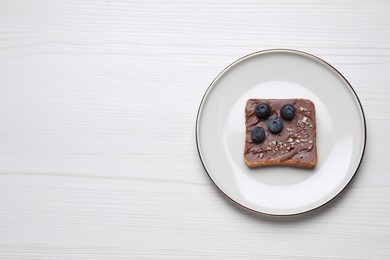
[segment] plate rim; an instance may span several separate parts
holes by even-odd
[[[273,49],[266,49],[250,53],[237,59],[224,68],[212,81],[204,93],[197,112],[195,128],[195,136],[197,149],[199,157],[205,172],[216,188],[230,201],[242,208],[256,214],[274,217],[285,217],[302,215],[319,209],[330,203],[340,196],[353,180],[361,165],[365,152],[367,140],[367,129],[366,118],[362,104],[355,90],[346,78],[334,66],[322,59],[312,54],[300,50],[284,48],[275,48]],[[232,198],[224,192],[222,188],[218,186],[211,176],[204,162],[199,141],[199,121],[203,106],[208,95],[213,88],[214,85],[222,75],[226,73],[229,69],[250,58],[256,56],[268,53],[290,53],[307,57],[320,63],[329,68],[335,75],[340,77],[346,84],[358,103],[363,121],[363,127],[364,131],[363,138],[363,144],[360,153],[359,161],[354,171],[348,180],[340,190],[332,197],[319,205],[309,209],[293,213],[274,213],[259,211],[244,205]]]

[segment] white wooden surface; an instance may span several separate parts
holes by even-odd
[[[390,177],[389,173],[390,141],[390,1],[383,1],[298,1],[178,1],[114,1],[94,0],[31,1],[1,0],[0,5],[0,259],[390,259]],[[364,107],[368,125],[368,140],[366,154],[360,170],[349,189],[333,203],[310,214],[292,218],[268,218],[244,211],[225,199],[210,182],[199,161],[195,143],[195,118],[202,95],[215,76],[228,64],[247,53],[269,48],[291,48],[309,52],[326,60],[342,72],[354,87]]]

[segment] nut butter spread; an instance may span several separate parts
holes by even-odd
[[[302,167],[314,167],[317,161],[316,140],[316,121],[315,106],[310,100],[304,99],[248,99],[245,109],[246,135],[244,153],[244,159],[248,166],[253,167],[271,165],[288,165]],[[269,110],[269,118],[259,117],[259,112],[256,112],[256,105],[267,103]],[[260,143],[255,141],[252,131],[256,128],[263,128],[265,135]],[[292,107],[294,114],[292,119],[282,115],[281,108],[287,104]],[[271,130],[273,126],[268,122],[276,117],[279,117],[280,125],[277,133]]]

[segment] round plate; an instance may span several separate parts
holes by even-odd
[[[338,195],[349,183],[357,171],[363,156],[366,140],[366,128],[364,114],[359,99],[350,84],[336,69],[324,61],[310,54],[293,50],[267,50],[248,55],[234,62],[217,76],[205,93],[199,108],[196,125],[196,138],[199,155],[205,169],[212,181],[228,198],[247,209],[270,215],[294,215],[310,211],[324,205]],[[312,100],[316,106],[317,128],[317,146],[318,162],[314,169],[297,168],[285,166],[250,168],[244,163],[243,156],[245,137],[245,125],[244,110],[246,101],[251,98],[303,98]]]

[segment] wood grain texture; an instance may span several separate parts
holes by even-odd
[[[389,88],[390,76],[390,3],[386,1],[328,1],[316,4],[311,1],[175,1],[75,1],[28,1],[2,0],[0,7],[0,259],[306,259],[390,259],[390,177],[388,173],[390,152]],[[194,134],[195,118],[202,95],[212,80],[224,67],[245,54],[268,48],[291,48],[313,53],[334,65],[352,84],[360,98],[367,118],[368,140],[365,158],[357,176],[347,191],[333,203],[318,211],[296,218],[266,218],[241,210],[225,199],[213,186],[204,172],[197,154]]]

